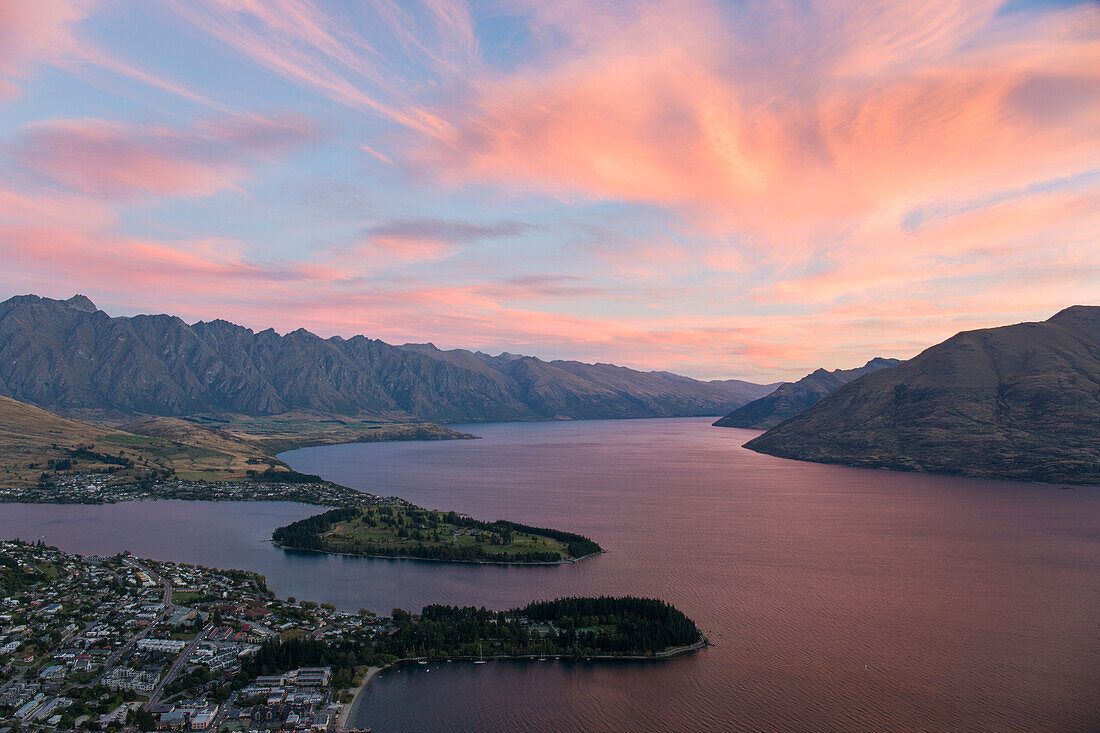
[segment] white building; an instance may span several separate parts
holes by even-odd
[[[138,640],[137,645],[140,650],[172,653],[179,653],[188,643],[182,640],[164,639],[154,639],[145,638]]]

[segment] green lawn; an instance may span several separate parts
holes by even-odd
[[[47,562],[38,565],[37,567],[50,579],[56,579],[60,573],[60,569],[55,563]]]
[[[123,434],[111,434],[103,437],[101,441],[121,445],[134,445],[143,446],[162,447],[164,441],[157,438],[138,435]]]
[[[388,513],[378,510],[369,510],[355,519],[339,523],[323,537],[334,549],[345,545],[350,547],[370,543],[397,549],[409,547],[473,547],[485,553],[504,558],[531,551],[555,553],[565,559],[568,555],[566,545],[557,540],[524,532],[513,532],[510,537],[495,532],[458,526],[445,521],[445,512],[418,509],[410,510],[400,507],[391,507]]]
[[[197,636],[197,632],[191,631],[176,631],[169,634],[170,638],[174,640],[185,641],[191,641]]]

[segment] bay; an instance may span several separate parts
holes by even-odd
[[[698,621],[716,646],[697,654],[656,664],[533,663],[443,664],[386,671],[363,695],[352,722],[381,731],[550,730],[1100,730],[1100,494],[1098,490],[854,469],[775,459],[740,448],[755,432],[710,427],[704,419],[458,425],[484,437],[478,441],[341,445],[290,452],[282,457],[296,469],[376,493],[402,496],[420,505],[580,532],[600,542],[609,552],[572,566],[503,567],[335,557],[281,551],[268,543],[271,528],[317,511],[294,504],[159,502],[101,507],[0,506],[0,535],[45,540],[73,551],[100,553],[129,549],[138,555],[261,571],[277,593],[384,612],[437,602],[506,608],[540,598],[585,594],[637,594],[668,599]]]

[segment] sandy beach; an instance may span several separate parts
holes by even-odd
[[[345,704],[337,720],[337,730],[346,730],[348,721],[360,698],[363,691],[378,673],[382,671],[383,667],[370,666],[367,669],[362,682],[353,692],[353,698],[349,703]]]

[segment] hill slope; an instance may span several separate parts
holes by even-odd
[[[731,427],[767,430],[802,412],[849,382],[865,374],[900,364],[901,360],[876,357],[862,367],[846,370],[838,369],[831,371],[818,369],[794,383],[782,384],[773,392],[737,409],[714,423],[717,427]]]
[[[271,329],[258,332],[220,320],[190,324],[169,315],[107,316],[82,295],[63,301],[26,295],[0,302],[0,394],[71,416],[136,415],[182,416],[199,414],[276,415],[293,412],[370,417],[382,420],[426,419],[443,422],[489,420],[677,416],[722,414],[746,402],[744,384],[708,383],[659,372],[640,372],[610,365],[544,361],[531,357],[477,355],[470,352],[441,352],[430,345],[404,348],[363,337],[323,339],[302,329],[281,336]]]
[[[55,477],[69,474],[106,473],[119,483],[170,475],[222,479],[244,478],[249,470],[281,469],[284,465],[256,445],[197,426],[168,424],[168,419],[160,418],[135,426],[135,432],[122,431],[69,419],[6,397],[0,397],[0,488],[34,486],[43,474]]]
[[[1073,306],[1042,322],[962,332],[897,367],[864,375],[792,419],[747,443],[746,448],[782,457],[867,467],[936,472],[1025,480],[1100,484],[1100,306]]]

